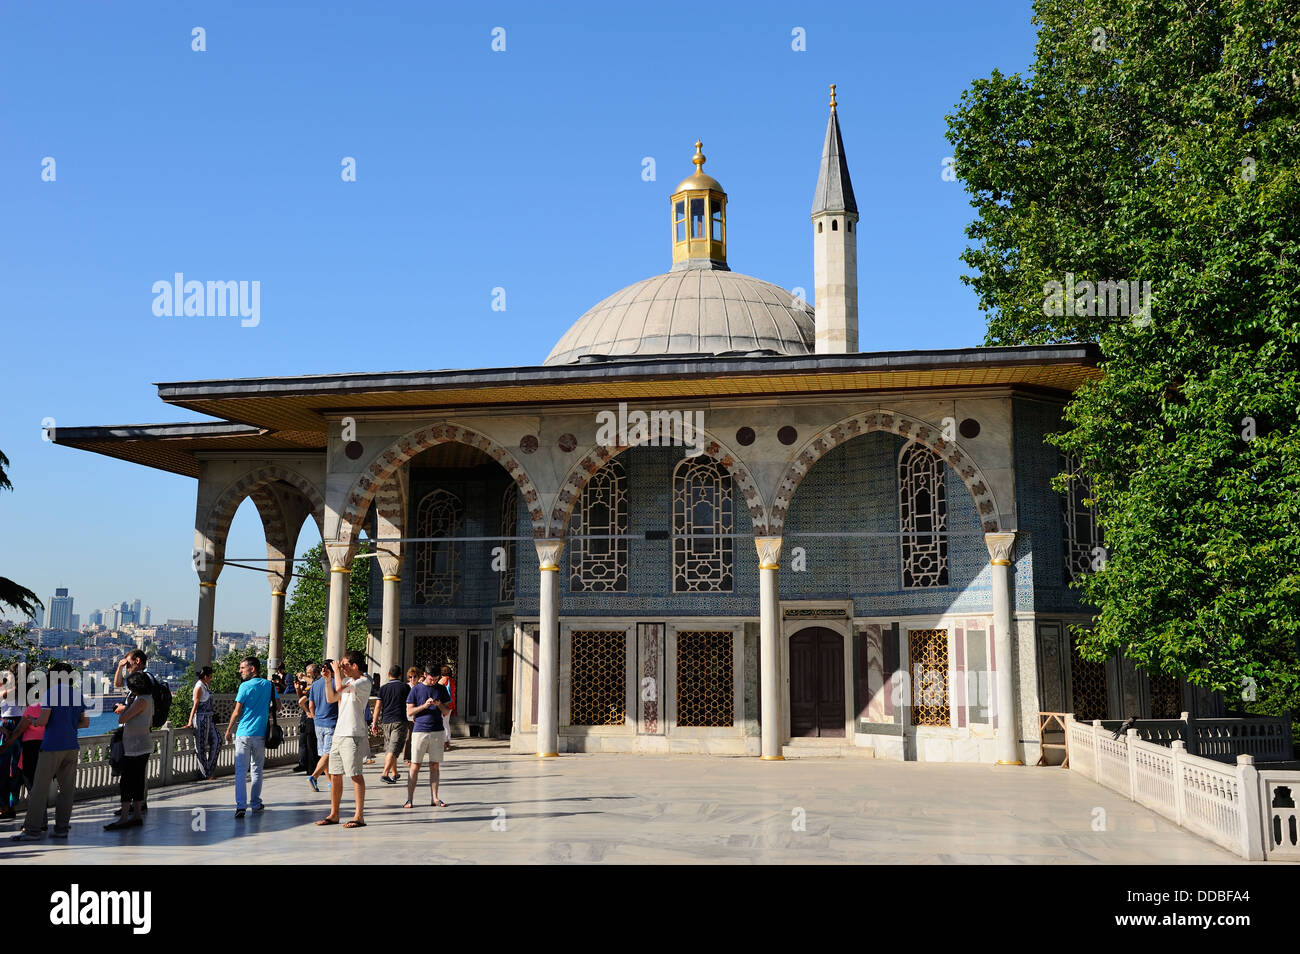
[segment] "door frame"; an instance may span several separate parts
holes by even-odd
[[[843,739],[833,739],[847,745],[854,745],[854,687],[853,640],[853,603],[849,601],[781,602],[781,618],[780,658],[782,693],[782,716],[781,737],[783,746],[791,741],[790,638],[807,628],[822,628],[832,631],[841,637],[843,653],[844,704],[843,721],[845,733]],[[797,609],[842,610],[844,615],[838,618],[815,618],[785,619],[786,608]]]

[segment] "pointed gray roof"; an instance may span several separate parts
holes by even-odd
[[[842,212],[858,214],[857,208],[846,160],[836,110],[832,107],[826,134],[812,211],[813,216],[825,212]]]

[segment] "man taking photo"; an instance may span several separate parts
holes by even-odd
[[[365,655],[359,651],[349,651],[336,666],[334,675],[325,677],[326,700],[338,705],[338,715],[329,756],[331,813],[316,825],[338,825],[344,773],[352,777],[356,814],[343,826],[347,828],[365,827],[364,806],[365,787],[363,775],[364,759],[369,750],[366,713],[372,687],[371,679],[364,672]]]

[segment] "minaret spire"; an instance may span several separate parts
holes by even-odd
[[[838,118],[835,84],[830,84],[830,112],[813,204],[815,292],[815,353],[855,353],[859,350],[856,239],[858,212],[847,165]]]

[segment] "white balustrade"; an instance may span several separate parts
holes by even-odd
[[[1117,738],[1097,720],[1090,725],[1076,721],[1071,714],[1066,721],[1069,768],[1120,793],[1193,832],[1249,860],[1277,859],[1300,860],[1300,810],[1296,806],[1300,790],[1300,771],[1256,767],[1254,755],[1238,752],[1235,765],[1188,753],[1181,739],[1167,746],[1141,739],[1137,729],[1129,729],[1126,738]],[[1222,731],[1222,726],[1211,727],[1211,736],[1241,747],[1255,745],[1276,753],[1277,734],[1260,724],[1245,732]]]

